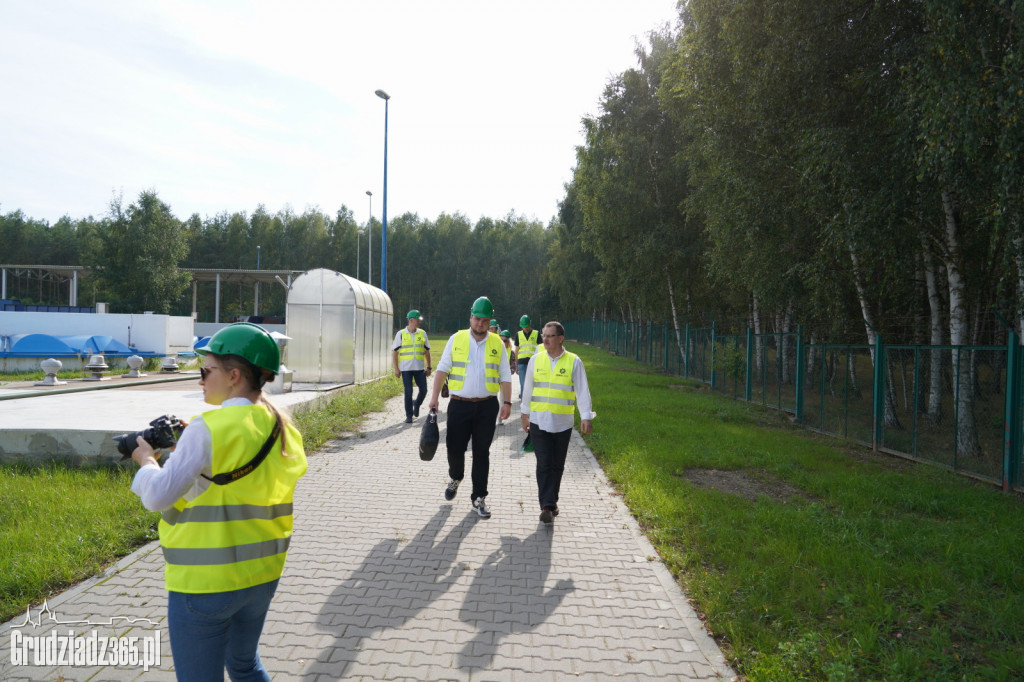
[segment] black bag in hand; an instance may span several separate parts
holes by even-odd
[[[421,433],[421,437],[419,445],[419,455],[421,460],[426,461],[430,461],[434,456],[439,443],[439,431],[437,423],[437,410],[431,409],[424,423]]]

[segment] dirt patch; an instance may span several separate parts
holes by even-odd
[[[713,489],[725,493],[739,496],[754,502],[760,496],[766,496],[771,499],[784,501],[796,497],[807,499],[814,499],[811,495],[777,477],[762,471],[702,469],[688,469],[678,475],[699,487]]]

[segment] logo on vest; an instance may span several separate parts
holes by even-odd
[[[559,374],[563,376],[566,372],[565,368],[560,368],[559,370]]]

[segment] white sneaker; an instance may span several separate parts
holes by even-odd
[[[472,505],[480,517],[485,518],[490,518],[491,513],[485,502],[485,497],[481,497],[473,500]]]

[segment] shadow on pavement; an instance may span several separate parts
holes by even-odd
[[[546,591],[546,584],[551,566],[551,547],[554,534],[554,525],[539,525],[536,531],[525,539],[503,536],[501,548],[491,554],[477,572],[460,610],[459,619],[477,629],[477,635],[464,645],[458,656],[458,668],[484,670],[489,668],[502,638],[510,634],[532,631],[548,619],[566,596],[575,589],[572,579],[562,579]]]
[[[462,572],[455,564],[461,542],[479,518],[474,514],[468,514],[438,542],[437,536],[452,514],[452,505],[445,503],[412,540],[404,544],[395,539],[386,539],[377,544],[363,562],[327,599],[317,619],[318,629],[336,637],[335,650],[342,652],[343,660],[334,661],[330,673],[340,680],[361,650],[361,642],[375,632],[402,627],[448,590]]]

